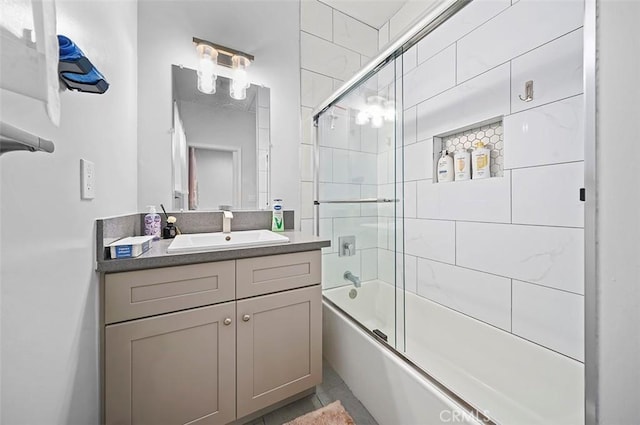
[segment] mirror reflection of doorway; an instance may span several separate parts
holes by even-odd
[[[189,158],[189,209],[212,210],[218,209],[222,206],[228,206],[232,208],[239,208],[241,201],[241,187],[240,183],[241,173],[241,149],[234,147],[212,146],[189,146],[190,153]]]

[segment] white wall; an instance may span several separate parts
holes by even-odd
[[[597,138],[597,267],[597,335],[590,341],[597,345],[597,364],[599,368],[596,405],[599,424],[629,425],[638,423],[637,403],[640,392],[640,333],[637,328],[640,321],[640,278],[638,253],[640,202],[637,189],[640,185],[640,176],[636,167],[623,166],[625,158],[640,158],[640,145],[632,135],[640,112],[640,90],[636,83],[640,70],[640,28],[636,25],[640,14],[640,3],[632,1],[600,0],[599,7],[598,50],[599,54]]]
[[[185,1],[175,2],[142,0],[139,4],[139,68],[139,110],[138,145],[139,159],[138,178],[139,182],[138,205],[160,204],[171,205],[171,139],[169,131],[171,127],[171,64],[181,64],[193,69],[197,68],[197,58],[192,40],[194,36],[253,54],[256,59],[249,69],[250,80],[271,88],[271,138],[273,146],[271,153],[271,175],[272,198],[284,198],[285,206],[299,211],[299,173],[298,146],[300,138],[299,33],[299,3],[291,1]]]
[[[42,104],[4,92],[1,99],[2,120],[53,140],[57,147],[53,154],[10,153],[1,157],[1,213],[3,221],[1,240],[2,315],[1,319],[2,391],[0,423],[9,424],[99,424],[98,361],[98,276],[95,271],[95,217],[131,213],[136,210],[136,146],[137,104],[136,70],[137,50],[136,37],[137,13],[136,4],[131,1],[59,1],[57,5],[58,33],[67,35],[76,42],[112,85],[104,95],[61,92],[62,115],[60,128],[55,128],[48,121]],[[92,201],[80,201],[79,164],[80,157],[95,162],[97,197]]]

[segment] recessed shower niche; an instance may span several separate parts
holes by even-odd
[[[433,174],[433,183],[438,183],[437,175],[438,171],[438,161],[441,156],[441,152],[446,149],[451,157],[458,151],[463,149],[471,154],[478,143],[481,143],[490,151],[489,160],[490,177],[502,177],[504,173],[504,140],[503,123],[502,116],[489,120],[452,130],[433,137],[433,159],[434,163]],[[473,180],[473,168],[472,170],[472,178]],[[456,165],[454,161],[454,169]]]

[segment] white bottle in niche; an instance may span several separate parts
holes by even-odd
[[[490,177],[490,150],[481,142],[477,142],[473,151],[471,155],[472,157],[472,179],[482,179]]]
[[[470,153],[466,149],[462,148],[455,152],[454,159],[455,181],[469,180],[471,177],[471,167],[470,160],[471,160]]]
[[[437,164],[437,178],[438,182],[450,182],[454,180],[454,175],[453,158],[448,155],[448,150],[443,150]]]

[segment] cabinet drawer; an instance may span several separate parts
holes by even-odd
[[[106,324],[127,320],[232,300],[235,298],[235,261],[224,261],[156,269],[109,274],[105,275],[105,320]]]
[[[280,291],[321,283],[321,250],[312,251],[236,260],[236,273],[237,277],[236,286],[237,298],[245,298]]]

